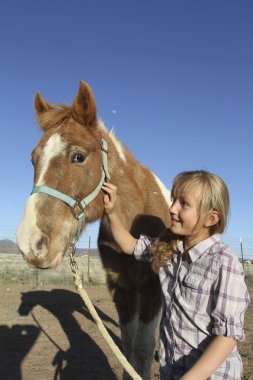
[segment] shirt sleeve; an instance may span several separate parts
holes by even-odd
[[[134,250],[134,255],[136,259],[136,260],[141,261],[147,261],[147,262],[151,261],[151,257],[150,246],[154,240],[155,239],[145,235],[141,235],[137,241]]]
[[[223,252],[222,255],[223,257],[219,275],[216,282],[214,292],[214,303],[215,305],[212,314],[213,322],[212,335],[221,335],[233,338],[236,340],[240,341],[244,340],[245,335],[243,329],[244,318],[245,312],[249,303],[249,294],[244,279],[244,275],[242,266],[236,256]]]

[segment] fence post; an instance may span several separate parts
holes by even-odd
[[[35,288],[38,288],[39,282],[39,270],[37,267],[35,270]]]
[[[90,273],[90,256],[91,240],[91,236],[89,236],[89,240],[88,251],[88,282],[91,282]]]
[[[240,242],[241,254],[243,269],[244,269],[244,262],[243,249],[242,238],[240,238]]]

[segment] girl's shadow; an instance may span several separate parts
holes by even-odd
[[[90,336],[82,330],[73,315],[74,312],[80,312],[86,319],[93,320],[79,295],[71,291],[59,289],[55,289],[50,291],[33,291],[22,293],[22,298],[19,310],[20,315],[27,315],[31,313],[37,325],[40,329],[49,339],[57,347],[58,351],[51,363],[56,367],[54,380],[77,380],[81,379],[92,380],[112,380],[117,378],[110,366],[106,357],[103,352]],[[40,325],[33,314],[32,309],[39,305],[53,314],[58,320],[69,341],[70,346],[67,351],[63,351],[54,341]],[[102,320],[107,321],[117,326],[114,320],[109,317],[97,308],[97,312]],[[121,344],[119,339],[111,331],[110,334],[119,347]]]
[[[10,327],[3,324],[0,328],[0,378],[6,380],[22,380],[21,371],[21,364],[23,360],[28,353],[31,349],[39,335],[40,331],[38,327],[31,325],[14,325]]]

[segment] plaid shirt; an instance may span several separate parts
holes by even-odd
[[[180,253],[176,255],[161,268],[159,275],[162,289],[163,307],[160,328],[160,375],[162,380],[179,379],[197,360],[215,335],[223,335],[240,341],[244,339],[243,325],[245,312],[249,302],[249,295],[244,280],[243,269],[238,259],[225,244],[220,241],[220,235],[214,235],[198,244],[189,250],[189,256],[183,260],[183,245],[180,241],[178,245]],[[236,347],[222,365],[214,373],[208,380],[237,380],[241,379],[242,369],[241,359]],[[151,257],[149,246],[155,240],[142,234],[135,247],[134,255],[137,260],[149,261]]]

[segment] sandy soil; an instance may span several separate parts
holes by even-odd
[[[120,363],[113,353],[90,316],[82,300],[73,287],[55,288],[48,287],[36,288],[30,288],[26,285],[12,286],[0,285],[1,305],[0,346],[0,379],[5,380],[54,380],[58,379],[65,380],[107,380],[120,379],[123,373],[123,369]],[[121,349],[120,334],[117,318],[117,314],[108,292],[105,286],[87,288],[88,293],[97,311],[115,342]],[[154,379],[158,379],[158,365],[154,361]]]
[[[7,380],[105,380],[121,379],[123,371],[121,364],[114,355],[93,321],[82,300],[73,287],[43,287],[34,289],[26,285],[0,285],[1,308],[0,321],[0,379]],[[105,286],[87,288],[87,292],[114,341],[121,349],[120,334],[116,312],[108,292]],[[246,316],[245,328],[247,336],[246,341],[239,346],[245,367],[244,380],[253,380],[253,340],[252,321],[253,309],[251,305]],[[158,364],[154,361],[152,372],[152,379],[158,379]],[[253,282],[251,283],[251,296],[253,299]]]

